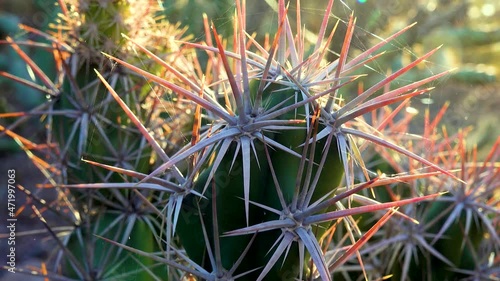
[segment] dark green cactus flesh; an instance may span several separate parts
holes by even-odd
[[[191,259],[206,266],[208,271],[211,271],[205,240],[202,227],[206,228],[208,238],[213,252],[214,246],[213,208],[216,207],[217,225],[219,236],[225,232],[246,226],[245,208],[243,198],[243,176],[241,155],[237,156],[233,164],[233,158],[236,147],[234,142],[215,172],[212,179],[208,184],[207,190],[204,194],[208,199],[201,199],[192,195],[186,196],[179,218],[176,231],[182,244]],[[250,240],[252,236],[237,236],[233,237],[218,237],[220,245],[222,264],[227,269],[231,268],[232,264],[240,257]],[[258,166],[254,156],[251,160],[252,181],[250,183],[250,200],[258,202],[262,194],[262,188],[265,187],[267,169],[267,165],[261,161]],[[213,167],[208,167],[200,174],[196,180],[194,189],[202,193]],[[255,206],[250,206],[249,224],[261,222],[263,211]],[[256,151],[263,151],[262,147],[257,147]],[[243,264],[249,266],[248,262]]]
[[[325,149],[326,137],[316,142],[314,154],[314,159],[308,159],[314,162],[312,169],[312,175],[313,179],[318,172],[321,173],[311,200],[311,204],[335,189],[339,184],[344,174],[343,167],[335,140]],[[279,185],[287,204],[291,204],[298,182],[302,191],[306,176],[307,162],[302,172],[302,177],[298,179],[301,159],[287,152],[280,150],[273,151],[272,160],[274,171]],[[267,275],[265,280],[295,280],[300,270],[298,248],[297,243],[293,243],[285,263],[281,260],[278,261],[271,272]],[[277,133],[275,137],[276,141],[302,155],[307,134],[307,130],[303,124],[304,129]],[[270,256],[269,251],[270,247],[274,244],[282,231],[270,231],[261,234],[259,249],[259,257]],[[275,185],[273,179],[269,177],[264,200],[268,206],[281,210],[280,202],[275,189]],[[298,93],[291,90],[272,93],[271,98],[275,103],[289,98],[295,94],[298,101],[302,100]],[[306,114],[303,107],[294,112],[290,112],[282,117],[289,119],[299,119]],[[329,223],[325,223],[318,226],[311,226],[313,232],[319,238],[328,227]],[[321,171],[317,170],[318,164],[324,153],[327,153],[327,158]],[[267,219],[276,219],[274,214],[270,213]],[[289,99],[289,103],[297,102],[295,98]],[[321,131],[323,126],[319,126],[318,131]],[[334,197],[333,191],[329,197]],[[308,266],[307,260],[303,263]]]
[[[246,227],[243,187],[242,158],[239,152],[234,151],[237,145],[233,142],[232,147],[225,155],[211,182],[207,183],[212,167],[207,167],[198,177],[195,182],[195,189],[200,192],[208,184],[205,194],[207,200],[191,195],[185,199],[177,226],[180,241],[191,259],[200,264],[204,264],[209,273],[212,269],[210,265],[201,224],[207,229],[209,242],[214,240],[212,211],[214,195],[212,189],[216,192],[215,197],[217,208],[218,232],[220,236],[225,232]],[[250,201],[259,203],[278,210],[282,210],[272,174],[276,177],[287,204],[290,205],[296,189],[301,161],[300,157],[278,149],[266,149],[272,162],[273,171],[269,165],[263,143],[259,140],[254,140],[256,155],[252,153],[251,164]],[[312,175],[321,172],[311,203],[335,189],[343,176],[343,168],[335,141],[325,150],[326,137],[316,142]],[[271,248],[281,234],[281,230],[271,230],[257,234],[250,251],[237,272],[243,272],[265,266],[272,254]],[[279,261],[263,280],[293,280],[298,276],[300,264],[297,243],[293,243],[285,263]],[[251,235],[229,237],[219,237],[223,265],[227,270],[235,263],[249,243]],[[302,155],[308,132],[305,123],[297,129],[265,134],[272,139]],[[269,108],[287,100],[282,106],[288,106],[303,99],[294,90],[278,84],[272,84],[264,91],[264,104]],[[251,204],[249,225],[278,219],[278,216]],[[284,120],[303,119],[306,113],[303,106],[295,111],[291,111],[279,117]],[[319,238],[326,229],[328,223],[318,226],[311,226]],[[325,153],[329,154],[322,170],[318,171],[317,164]],[[260,272],[247,275],[246,280],[255,280]],[[305,171],[299,181],[303,184],[305,177]],[[307,160],[303,170],[308,168]],[[211,242],[212,252],[214,246]],[[202,224],[199,213],[203,220]]]

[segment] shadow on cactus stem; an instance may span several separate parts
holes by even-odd
[[[463,138],[437,134],[437,124],[444,111],[425,127],[423,136],[413,136],[406,130],[412,117],[409,99],[432,90],[428,85],[447,75],[449,70],[405,85],[398,78],[425,61],[438,49],[431,51],[365,89],[360,85],[358,95],[349,100],[343,99],[346,86],[365,77],[354,73],[382,57],[381,49],[413,26],[405,28],[354,57],[349,51],[356,24],[354,14],[345,22],[347,31],[343,39],[335,37],[335,28],[328,30],[334,1],[328,3],[315,45],[309,46],[304,37],[299,0],[295,28],[289,18],[285,0],[278,3],[278,29],[272,42],[259,43],[246,32],[245,1],[236,1],[233,38],[222,38],[204,17],[206,36],[202,42],[183,41],[183,31],[162,21],[156,27],[171,27],[171,38],[162,42],[155,29],[132,33],[127,25],[109,29],[109,13],[130,12],[127,1],[101,6],[94,3],[87,7],[62,5],[63,21],[73,32],[58,37],[30,29],[51,42],[43,48],[52,50],[61,81],[56,84],[18,47],[23,44],[12,39],[6,40],[34,72],[42,85],[4,73],[0,74],[49,94],[51,99],[35,110],[17,115],[46,117],[48,142],[57,144],[56,162],[44,165],[57,168],[58,177],[47,173],[50,186],[61,191],[63,202],[56,202],[71,214],[71,232],[60,239],[36,205],[51,205],[36,199],[33,209],[59,247],[51,272],[40,268],[36,274],[63,280],[182,280],[351,280],[356,279],[379,280],[392,276],[401,280],[441,280],[474,276],[495,276],[498,247],[498,153],[496,145],[484,163],[466,154]],[[343,40],[339,58],[331,63],[325,59],[331,40]],[[94,35],[90,24],[79,25],[77,20],[103,20],[94,26],[105,30]],[[20,123],[4,129],[11,137],[20,139],[13,131]],[[199,53],[206,53],[207,61],[198,60]],[[84,9],[75,14],[71,13],[74,8]],[[450,247],[459,241],[461,247]]]

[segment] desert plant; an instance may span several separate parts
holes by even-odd
[[[449,136],[445,128],[438,130],[439,121],[444,116],[449,104],[445,104],[431,121],[429,111],[425,112],[425,126],[422,135],[410,134],[409,123],[417,112],[405,102],[393,110],[387,109],[373,115],[369,123],[382,134],[390,135],[393,140],[411,146],[413,151],[457,174],[464,182],[460,183],[438,176],[390,186],[375,191],[376,196],[381,202],[414,196],[423,192],[448,192],[443,196],[421,204],[402,207],[400,211],[420,221],[418,225],[400,218],[395,218],[387,223],[383,229],[377,233],[370,244],[362,250],[364,265],[351,262],[343,276],[358,276],[362,266],[369,266],[372,279],[390,275],[396,280],[494,280],[498,274],[496,256],[498,252],[499,233],[498,224],[495,220],[499,212],[497,188],[498,184],[498,144],[494,145],[486,158],[483,162],[477,160],[477,147],[467,153],[465,139],[470,128]],[[378,168],[385,167],[384,172],[401,173],[409,170],[417,174],[420,167],[414,163],[402,161],[398,155],[379,147],[375,147],[377,152],[373,154],[378,161],[372,161]],[[404,116],[396,123],[392,117],[402,112]],[[362,221],[380,218],[367,216],[358,224],[363,226]]]
[[[188,201],[177,208],[172,220],[191,263],[200,265],[215,278],[226,277],[226,271],[241,263],[248,271],[261,267],[265,268],[257,275],[249,274],[249,280],[266,278],[290,280],[303,275],[302,268],[307,267],[306,251],[310,254],[319,275],[325,280],[329,279],[329,272],[317,240],[327,226],[320,223],[353,214],[402,205],[419,199],[362,207],[345,211],[327,211],[335,205],[341,209],[340,198],[347,197],[352,191],[336,194],[334,190],[345,171],[348,188],[354,184],[352,174],[352,160],[363,162],[351,136],[359,136],[386,146],[445,173],[450,174],[421,157],[370,134],[345,126],[350,120],[369,111],[427,91],[414,89],[445,74],[446,72],[391,91],[368,102],[363,102],[372,94],[432,54],[427,54],[364,92],[351,102],[339,105],[337,91],[344,83],[356,77],[347,77],[348,71],[367,62],[366,58],[385,44],[379,44],[346,64],[347,54],[355,18],[349,20],[349,29],[339,61],[322,67],[322,56],[325,52],[322,42],[329,15],[327,11],[315,51],[308,56],[301,47],[304,42],[294,40],[286,14],[285,3],[280,1],[280,27],[269,52],[255,42],[251,43],[261,54],[248,51],[244,26],[245,15],[237,1],[237,28],[235,32],[234,53],[227,53],[214,27],[215,46],[191,45],[218,54],[216,73],[201,82],[219,86],[217,93],[191,79],[191,91],[182,88],[169,81],[134,66],[120,59],[110,56],[115,61],[135,72],[174,91],[179,92],[205,110],[216,121],[210,131],[182,149],[142,181],[151,179],[191,156],[211,154],[212,161],[200,166],[200,170],[189,171],[199,174],[189,189],[207,195],[208,201],[192,199],[189,195],[176,202]],[[220,89],[219,74],[228,82],[227,92]],[[172,69],[139,44],[140,48],[166,67]],[[236,59],[235,68],[230,67],[229,56]],[[179,72],[179,80],[185,80],[186,76]],[[265,257],[270,248],[274,248],[274,252]],[[225,102],[227,111],[218,100]],[[113,88],[103,80],[112,93]],[[241,255],[249,250],[247,257]],[[256,255],[265,259],[255,259]]]
[[[236,1],[233,40],[223,40],[205,16],[205,42],[143,40],[142,33],[156,35],[156,22],[143,31],[131,32],[133,26],[110,21],[126,16],[132,3],[153,5],[148,1],[91,1],[87,4],[61,5],[64,21],[71,31],[61,38],[30,29],[49,40],[59,72],[60,83],[56,85],[23,52],[13,39],[7,41],[34,71],[45,87],[7,74],[3,75],[39,89],[52,98],[43,107],[30,111],[31,115],[47,115],[49,133],[59,145],[57,168],[63,173],[49,182],[67,203],[73,225],[69,234],[60,239],[48,223],[43,223],[61,247],[62,261],[57,261],[54,273],[39,272],[53,278],[143,280],[173,280],[196,278],[202,280],[331,280],[334,273],[350,278],[344,265],[354,255],[357,268],[366,279],[382,278],[394,271],[401,279],[419,277],[409,274],[411,260],[407,257],[401,266],[397,262],[399,247],[388,244],[394,231],[406,234],[416,227],[416,219],[427,223],[419,226],[424,233],[413,236],[433,255],[423,254],[430,261],[434,257],[452,267],[451,257],[434,249],[446,242],[445,236],[461,226],[452,224],[462,211],[460,203],[444,222],[427,218],[437,202],[450,200],[443,193],[455,194],[448,188],[426,189],[425,181],[442,181],[444,186],[467,184],[465,177],[454,175],[455,166],[420,151],[402,140],[384,136],[382,124],[368,125],[363,116],[402,102],[394,114],[388,113],[383,123],[389,124],[410,98],[431,91],[426,85],[446,75],[448,70],[405,85],[397,79],[430,57],[437,49],[433,50],[387,76],[349,100],[344,100],[346,86],[364,78],[353,73],[384,55],[378,51],[412,27],[407,27],[352,58],[349,50],[356,25],[354,14],[344,23],[347,31],[343,39],[335,38],[335,29],[327,30],[333,1],[328,2],[315,45],[308,47],[301,22],[299,0],[297,4],[296,28],[292,26],[284,0],[278,2],[278,29],[272,41],[261,44],[246,32],[245,2]],[[459,238],[476,231],[498,240],[495,217],[478,212],[474,215],[483,222],[486,231],[465,217],[466,229]],[[367,143],[375,143],[376,158],[385,160],[387,167],[399,173],[392,176],[374,174],[365,150]],[[328,63],[326,56],[331,40],[343,41],[339,59]],[[495,214],[499,210],[490,188],[486,188],[488,203],[480,205]],[[389,186],[408,182],[410,187],[394,197]],[[384,253],[364,253],[361,249],[372,237],[377,239],[367,247],[377,248]],[[367,267],[388,259],[387,267],[377,272]],[[171,36],[180,39],[182,32],[173,27]],[[455,272],[474,271],[469,267],[456,267]],[[174,42],[177,46],[168,50],[158,48]],[[495,244],[486,243],[483,248],[491,252]],[[43,221],[43,214],[34,206],[35,213]],[[12,127],[3,129],[16,138]],[[203,51],[208,60],[197,59]],[[429,206],[422,211],[414,211],[419,206]],[[426,231],[434,233],[430,241]],[[476,250],[478,243],[469,240]],[[21,142],[28,152],[27,142]]]
[[[42,85],[2,72],[7,77],[39,90],[48,97],[47,102],[30,111],[28,115],[46,118],[47,143],[57,143],[57,150],[52,154],[51,165],[57,169],[57,173],[47,173],[47,180],[50,185],[59,189],[62,185],[93,182],[122,181],[125,186],[130,179],[115,176],[81,162],[81,158],[98,160],[114,166],[132,169],[147,174],[155,164],[145,140],[141,134],[122,112],[114,109],[104,87],[99,83],[93,69],[102,71],[131,107],[152,132],[164,135],[164,123],[158,117],[155,103],[151,97],[162,90],[152,88],[139,78],[116,71],[100,52],[105,50],[127,58],[136,58],[121,34],[126,34],[155,45],[158,52],[175,54],[179,49],[174,40],[182,38],[184,31],[162,19],[157,17],[158,5],[149,1],[59,1],[61,16],[52,24],[53,30],[45,32],[21,25],[22,30],[40,38],[38,45],[8,37],[6,41],[32,70],[37,79]],[[101,235],[150,251],[159,250],[156,231],[160,228],[143,199],[152,196],[149,192],[135,193],[129,190],[94,191],[90,190],[60,191],[61,207],[68,208],[70,215],[58,214],[71,223],[72,230],[59,244],[61,252],[65,258],[56,257],[55,270],[61,270],[66,276],[89,280],[106,278],[111,275],[127,276],[130,272],[141,279],[148,278],[149,274],[145,269],[153,265],[150,261],[132,258],[129,254],[117,248],[106,245],[93,235]],[[39,47],[53,57],[56,76],[51,78],[22,50],[22,45]],[[22,123],[22,118],[9,127],[8,132]],[[162,137],[162,142],[176,142],[173,138]],[[168,36],[159,38],[159,31],[167,32]],[[59,242],[58,233],[49,230]],[[138,58],[146,68],[147,62]],[[43,214],[36,211],[42,220]]]

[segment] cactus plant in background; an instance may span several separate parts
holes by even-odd
[[[498,140],[484,161],[477,161],[477,150],[466,153],[465,139],[469,130],[464,130],[449,137],[446,130],[439,131],[437,126],[447,110],[449,104],[445,104],[432,120],[428,111],[425,112],[426,125],[422,135],[411,134],[409,128],[410,121],[417,113],[415,109],[409,106],[409,102],[404,102],[394,110],[384,110],[373,114],[371,120],[365,120],[383,134],[391,135],[391,139],[412,147],[412,151],[429,159],[450,171],[457,173],[465,182],[460,183],[438,176],[403,185],[399,184],[376,190],[376,197],[383,202],[414,195],[424,192],[447,192],[447,194],[432,201],[401,208],[401,212],[417,219],[420,223],[416,225],[399,218],[389,221],[386,225],[361,252],[365,257],[363,266],[352,261],[344,272],[344,276],[358,276],[361,271],[361,266],[368,268],[372,280],[389,274],[396,280],[494,280],[498,276],[499,226],[496,220],[499,214],[498,179]],[[372,161],[376,168],[385,167],[385,171],[400,173],[419,169],[411,162],[401,161],[398,155],[379,147],[375,147],[377,161]],[[392,116],[403,115],[397,123]]]
[[[285,0],[278,3],[278,28],[274,38],[261,44],[246,32],[245,2],[236,1],[233,40],[224,40],[204,17],[206,36],[203,42],[181,41],[182,30],[149,16],[157,5],[151,1],[100,1],[61,3],[62,15],[53,35],[23,27],[50,42],[43,47],[52,50],[58,71],[55,84],[19,47],[22,43],[11,39],[6,40],[33,70],[44,86],[7,74],[3,75],[38,89],[52,97],[48,102],[27,114],[46,117],[48,141],[58,143],[53,165],[38,159],[40,167],[56,167],[57,177],[48,173],[48,185],[60,191],[63,206],[69,213],[56,212],[71,222],[70,233],[61,240],[36,206],[41,204],[52,210],[51,206],[32,194],[33,209],[57,242],[60,249],[50,273],[42,267],[37,273],[54,278],[70,278],[82,280],[192,280],[332,280],[332,275],[347,279],[381,279],[393,274],[402,280],[417,280],[419,263],[443,262],[449,268],[435,275],[442,279],[457,276],[496,276],[491,261],[481,259],[477,254],[487,252],[495,263],[498,238],[498,194],[494,193],[498,172],[493,154],[477,171],[457,163],[456,155],[442,156],[450,141],[446,137],[438,150],[422,150],[404,139],[391,136],[387,131],[404,133],[406,118],[394,125],[397,116],[412,97],[431,91],[430,83],[446,75],[446,71],[404,85],[398,78],[426,60],[437,50],[430,51],[366,89],[359,87],[359,94],[348,101],[345,86],[364,79],[356,71],[375,62],[383,54],[378,51],[412,27],[407,27],[352,58],[349,49],[356,25],[353,14],[345,23],[347,32],[341,39],[328,26],[334,1],[329,1],[315,44],[308,48],[301,20],[300,0],[296,2],[296,26],[289,20]],[[343,41],[337,61],[327,62],[328,47],[332,40]],[[456,252],[448,252],[446,244],[456,240],[465,241],[461,248],[468,255],[460,261]],[[436,122],[425,128],[424,138],[434,142]],[[379,167],[385,167],[398,173],[390,176],[373,173]],[[14,138],[21,139],[14,131],[20,121],[3,131]],[[471,188],[462,193],[455,186],[471,185],[471,177],[477,178]],[[19,141],[27,152],[34,147],[26,141]],[[371,159],[379,159],[384,165],[372,166]],[[378,123],[376,112],[386,113]],[[206,52],[206,62],[196,56]],[[388,106],[401,103],[393,112]],[[363,118],[372,113],[371,123]],[[433,212],[450,214],[435,217]],[[456,202],[449,207],[441,202]],[[488,169],[494,176],[485,176]]]
[[[41,39],[38,46],[53,56],[56,77],[49,77],[19,46],[34,44],[28,41],[16,41],[8,36],[6,41],[25,62],[35,75],[34,80],[41,81],[41,85],[7,73],[1,74],[36,89],[48,97],[47,102],[30,111],[22,118],[10,126],[6,131],[11,131],[32,116],[45,119],[47,131],[47,143],[57,143],[57,150],[51,155],[52,165],[58,173],[47,173],[47,182],[51,187],[60,190],[61,207],[68,208],[69,214],[60,214],[73,228],[60,244],[61,249],[55,259],[54,271],[60,270],[69,276],[87,280],[106,278],[111,275],[126,276],[131,273],[139,279],[149,278],[151,262],[141,258],[135,259],[118,248],[107,245],[93,235],[105,236],[150,251],[157,251],[159,225],[151,216],[150,208],[145,204],[146,198],[152,196],[149,192],[135,193],[129,190],[97,192],[90,190],[80,190],[68,193],[60,189],[60,185],[93,182],[101,182],[122,180],[124,185],[134,185],[127,179],[114,176],[83,163],[80,159],[96,160],[118,167],[127,168],[146,173],[154,166],[155,159],[151,158],[150,149],[141,134],[121,110],[116,110],[104,88],[95,75],[94,68],[104,73],[128,104],[133,107],[136,114],[152,133],[159,133],[164,137],[160,140],[171,145],[177,140],[168,137],[163,130],[175,130],[175,122],[166,123],[158,117],[157,104],[152,96],[160,93],[162,89],[152,88],[140,78],[113,70],[113,66],[102,56],[101,51],[117,54],[124,58],[136,58],[121,34],[126,34],[153,45],[158,53],[175,55],[178,50],[175,40],[182,39],[184,31],[157,16],[159,7],[157,3],[149,1],[59,1],[60,17],[53,23],[52,30],[45,32],[21,25],[25,31]],[[54,237],[61,234],[50,230]],[[149,63],[141,59],[144,67]],[[41,219],[42,214],[36,211]],[[61,264],[66,264],[59,270]]]

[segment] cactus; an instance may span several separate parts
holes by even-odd
[[[437,126],[447,110],[449,104],[445,104],[432,120],[427,110],[425,114],[426,124],[422,137],[425,141],[415,142],[409,131],[409,121],[415,116],[416,110],[405,103],[394,111],[386,111],[370,122],[383,133],[390,132],[400,142],[415,143],[413,151],[451,171],[455,171],[464,182],[454,182],[442,177],[434,177],[391,188],[376,191],[376,197],[388,201],[395,197],[400,198],[423,192],[446,192],[448,193],[429,202],[403,208],[399,211],[419,220],[418,226],[402,218],[396,218],[387,223],[384,231],[374,238],[372,243],[360,252],[368,257],[363,261],[374,261],[371,265],[375,267],[371,273],[374,279],[390,275],[395,280],[493,280],[499,275],[496,254],[498,250],[499,234],[498,223],[494,220],[498,215],[498,194],[493,190],[498,189],[498,166],[496,158],[498,154],[498,140],[484,161],[480,162],[476,160],[477,148],[467,153],[465,138],[470,130],[464,130],[448,137],[446,130],[438,131]],[[377,157],[383,158],[383,166],[391,168],[395,173],[410,170],[416,173],[419,168],[410,162],[399,161],[398,156],[379,147]],[[395,123],[388,123],[384,121],[388,117],[406,109],[406,117]],[[351,272],[352,276],[357,276],[355,272]],[[447,153],[453,150],[457,153]]]
[[[61,16],[51,25],[53,29],[47,33],[25,26],[20,26],[24,30],[41,38],[43,49],[53,55],[57,74],[55,79],[46,74],[19,46],[26,42],[17,42],[10,38],[6,40],[43,84],[39,86],[30,81],[7,74],[6,76],[41,91],[49,97],[48,101],[32,111],[34,116],[47,115],[47,142],[58,144],[53,165],[59,169],[58,173],[47,176],[52,186],[59,190],[67,185],[93,182],[120,181],[125,185],[134,186],[130,178],[105,173],[81,160],[96,160],[118,167],[132,169],[139,173],[149,173],[156,162],[151,156],[151,151],[142,135],[123,112],[115,109],[112,98],[106,94],[106,89],[99,81],[92,68],[99,69],[113,84],[143,123],[147,124],[152,132],[163,135],[162,122],[150,97],[159,89],[152,89],[141,79],[115,69],[100,52],[104,51],[117,54],[124,58],[134,59],[147,65],[143,59],[135,55],[122,34],[135,37],[155,46],[157,51],[162,53],[179,51],[174,39],[181,39],[184,31],[158,17],[159,5],[151,1],[91,1],[60,1]],[[62,273],[68,277],[86,280],[102,279],[111,276],[127,276],[132,274],[142,280],[149,280],[152,274],[163,274],[167,271],[154,266],[154,262],[148,259],[131,257],[129,253],[104,242],[94,235],[107,237],[149,252],[160,251],[158,236],[160,222],[156,219],[145,201],[153,196],[153,192],[135,193],[131,190],[112,190],[72,189],[70,193],[61,194],[65,200],[59,204],[72,214],[61,216],[70,223],[71,230],[61,242],[59,252],[64,254],[62,259],[58,258],[55,266],[62,266]],[[168,139],[162,136],[163,142],[175,142],[174,138]]]
[[[350,19],[344,46],[338,62],[321,67],[323,48],[322,40],[327,28],[328,12],[325,17],[316,49],[309,57],[298,45],[304,42],[293,42],[284,2],[279,3],[280,28],[270,50],[264,53],[262,46],[252,41],[254,47],[264,54],[257,54],[247,49],[247,39],[244,33],[245,17],[237,0],[237,26],[232,54],[226,50],[214,27],[215,47],[189,43],[187,44],[216,54],[219,60],[214,63],[216,73],[203,79],[191,80],[190,89],[184,89],[169,81],[113,56],[107,55],[121,65],[184,96],[204,109],[207,115],[216,120],[211,130],[183,148],[142,181],[152,180],[168,169],[177,169],[178,162],[209,155],[205,159],[213,159],[195,171],[194,183],[183,192],[194,190],[208,198],[186,196],[183,200],[188,200],[173,217],[174,229],[186,246],[187,260],[202,267],[203,273],[197,272],[202,279],[207,272],[213,279],[221,276],[230,279],[226,272],[245,274],[247,280],[292,280],[298,276],[319,274],[323,280],[329,280],[329,270],[317,240],[328,224],[320,224],[339,217],[346,217],[371,210],[384,209],[422,200],[426,197],[355,208],[344,211],[339,198],[349,197],[353,183],[352,159],[361,162],[353,137],[361,137],[395,150],[448,175],[454,176],[421,157],[372,135],[345,125],[358,116],[375,109],[428,91],[415,89],[446,74],[442,73],[394,90],[369,101],[365,101],[376,91],[430,56],[433,52],[428,53],[361,94],[354,100],[344,105],[338,104],[338,89],[355,78],[346,75],[366,60],[369,55],[385,44],[379,44],[350,62],[346,62],[349,44],[354,26],[354,18]],[[227,92],[218,93],[196,81],[218,85],[219,73],[227,83]],[[344,172],[349,190],[336,194],[335,190]],[[242,256],[248,248],[256,250],[260,259],[255,259],[255,255]],[[173,69],[138,44],[141,49],[167,68]],[[187,243],[193,241],[205,241],[205,247],[197,243],[194,248]],[[178,79],[185,81],[188,74],[176,72]],[[242,263],[244,270],[236,271],[231,266]],[[309,256],[316,269],[309,268]],[[236,59],[233,69],[229,57]],[[103,79],[109,90],[115,90]],[[255,274],[252,269],[264,268]],[[228,176],[224,181],[218,174]],[[396,38],[401,32],[388,39]],[[199,233],[191,233],[196,228]]]
[[[183,32],[163,21],[157,22],[140,11],[155,11],[153,1],[78,1],[61,7],[62,17],[53,36],[24,27],[50,41],[58,71],[57,84],[35,65],[12,38],[7,41],[33,70],[44,87],[8,74],[3,75],[41,90],[52,98],[32,115],[47,114],[49,140],[57,142],[56,165],[61,173],[50,181],[50,186],[59,190],[68,214],[58,214],[71,222],[70,233],[61,240],[35,205],[33,210],[56,240],[63,257],[51,274],[40,268],[39,274],[51,277],[85,280],[307,280],[358,279],[382,279],[391,274],[402,281],[430,277],[443,279],[483,273],[485,261],[479,259],[479,250],[494,254],[498,240],[498,201],[493,188],[473,187],[464,193],[454,187],[469,184],[470,176],[487,185],[498,180],[483,173],[488,169],[496,176],[499,172],[492,155],[478,171],[461,166],[462,174],[456,174],[456,155],[441,157],[442,148],[451,143],[446,137],[441,144],[431,143],[432,149],[422,149],[405,140],[383,132],[407,129],[391,122],[412,97],[431,91],[426,85],[446,75],[447,71],[407,84],[400,83],[400,77],[427,60],[437,49],[430,51],[365,89],[360,86],[358,95],[349,100],[348,85],[365,78],[355,72],[380,57],[382,48],[412,27],[408,26],[365,51],[351,57],[350,47],[356,25],[354,14],[347,20],[345,38],[336,38],[328,27],[333,1],[328,1],[316,44],[308,48],[300,16],[300,1],[297,1],[297,28],[292,28],[284,0],[277,4],[278,29],[272,41],[262,45],[246,33],[245,3],[236,0],[233,40],[224,40],[205,17],[205,42],[191,42],[156,36],[161,29],[167,29],[175,39],[181,39]],[[327,61],[328,47],[333,39],[343,41],[338,60]],[[434,140],[436,121],[425,128],[424,139]],[[386,113],[381,121],[364,119],[370,112],[375,117],[379,110]],[[459,251],[448,247],[456,241],[465,241]],[[378,169],[397,174],[390,176],[370,172]],[[12,126],[1,129],[19,139]],[[391,112],[389,105],[403,103]],[[31,148],[26,141],[21,143],[28,152]],[[29,195],[39,204],[45,204],[34,195]],[[470,200],[472,205],[464,207],[463,200]],[[373,159],[384,162],[372,167]],[[445,270],[435,270],[433,261]],[[418,267],[428,270],[422,276]],[[450,208],[445,202],[456,202]]]

